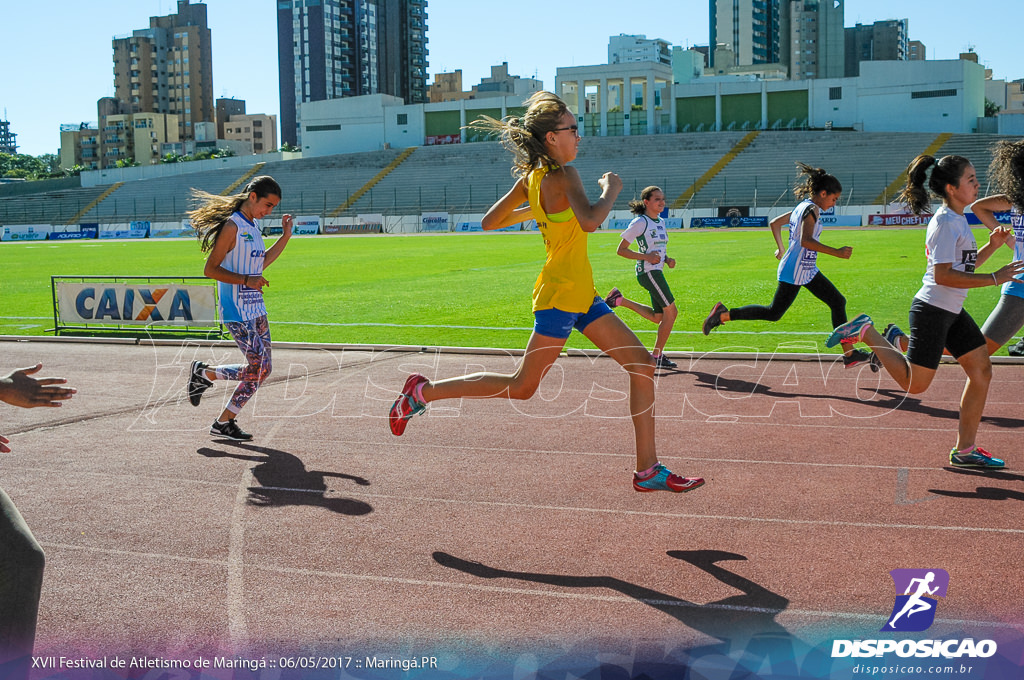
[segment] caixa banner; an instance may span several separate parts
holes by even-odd
[[[214,326],[218,324],[216,289],[213,285],[193,285],[150,281],[134,283],[95,282],[81,279],[75,282],[54,280],[55,320],[59,328],[78,327],[98,325],[136,326],[167,325],[178,327],[201,326]]]

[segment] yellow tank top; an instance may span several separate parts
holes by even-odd
[[[543,212],[540,199],[541,182],[550,169],[546,167],[531,171],[527,179],[528,196],[533,215],[543,236],[546,250],[546,261],[535,284],[533,296],[533,311],[556,309],[573,313],[585,313],[591,308],[596,294],[592,271],[587,252],[587,233],[583,231],[576,217],[570,208],[555,215],[548,215]]]

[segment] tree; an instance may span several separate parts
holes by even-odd
[[[300,147],[292,146],[290,143],[286,142],[278,149],[283,152],[293,152],[300,151]]]
[[[48,166],[38,158],[24,154],[14,154],[0,153],[0,176],[34,179],[48,175]]]
[[[58,176],[62,173],[60,165],[60,157],[56,154],[44,154],[37,157],[40,162],[44,165],[49,176]]]
[[[1001,108],[997,103],[985,97],[984,108],[984,117],[992,117],[996,115]]]

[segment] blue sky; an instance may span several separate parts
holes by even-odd
[[[507,61],[511,74],[542,79],[547,88],[553,88],[556,67],[606,63],[608,36],[624,33],[660,38],[683,47],[708,43],[708,1],[680,0],[644,4],[645,11],[628,14],[629,5],[618,0],[592,0],[582,3],[518,0],[502,4],[463,0],[428,0],[429,74],[462,69],[465,90],[490,74],[490,67]],[[58,151],[60,124],[96,120],[96,99],[113,94],[111,39],[148,26],[149,17],[176,12],[175,0],[47,0],[3,3],[5,34],[0,44],[0,116],[10,121],[22,153],[36,155]],[[1011,80],[1024,77],[1015,31],[1024,25],[1024,3],[1019,0],[987,0],[976,5],[960,1],[910,0],[850,0],[845,7],[845,25],[908,17],[911,38],[926,43],[928,59],[953,59],[972,46],[996,77]],[[276,0],[207,0],[214,56],[214,95],[245,99],[250,113],[279,113],[276,43]],[[503,16],[497,22],[492,17],[500,5]]]

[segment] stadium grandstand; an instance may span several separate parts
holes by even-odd
[[[253,174],[272,174],[286,191],[277,213],[338,217],[368,213],[408,216],[437,210],[466,215],[482,213],[511,186],[509,154],[495,141],[469,144],[420,147],[261,163],[248,168],[232,168],[135,180],[107,185],[26,193],[23,185],[15,195],[0,188],[0,225],[103,223],[135,221],[172,222],[184,219],[192,187],[216,194],[236,192]],[[892,201],[908,163],[920,153],[965,155],[976,164],[983,195],[988,190],[987,171],[991,156],[990,146],[1001,136],[981,134],[875,133],[840,131],[778,131],[771,130],[584,138],[576,163],[589,192],[598,193],[597,180],[604,171],[617,172],[625,184],[614,209],[627,211],[627,204],[645,185],[661,185],[673,211],[715,209],[721,206],[747,206],[752,212],[793,207],[794,161],[822,167],[838,177],[845,187],[840,206],[883,206]]]

